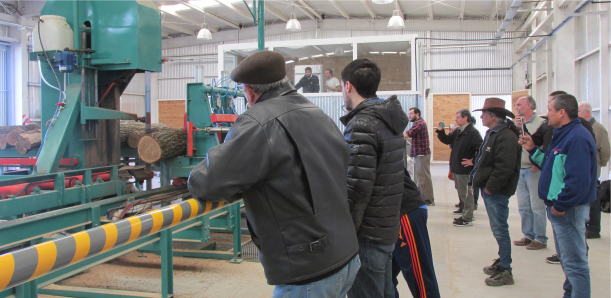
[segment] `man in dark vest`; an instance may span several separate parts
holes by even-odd
[[[230,130],[224,143],[209,150],[205,159],[192,170],[189,179],[189,190],[194,197],[203,202],[218,201],[234,202],[243,198],[252,239],[260,251],[260,257],[268,283],[275,286],[273,297],[311,297],[344,297],[354,281],[360,265],[357,237],[350,213],[347,197],[346,172],[348,168],[349,151],[348,146],[332,120],[319,108],[297,92],[286,77],[284,58],[278,52],[260,51],[243,60],[231,74],[231,80],[244,84],[244,92],[250,108],[239,117]]]

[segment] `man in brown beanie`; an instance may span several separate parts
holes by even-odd
[[[243,198],[252,239],[260,251],[260,258],[268,283],[276,286],[272,297],[344,297],[352,285],[360,266],[357,238],[347,199],[346,173],[348,169],[349,149],[335,123],[319,108],[297,92],[286,77],[284,57],[278,52],[259,51],[246,58],[231,72],[231,80],[244,84],[244,92],[250,108],[237,119],[223,143],[209,150],[205,159],[192,170],[188,184],[191,194],[202,202],[221,201],[233,202]]]

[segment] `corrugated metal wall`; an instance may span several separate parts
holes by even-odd
[[[173,100],[186,98],[186,84],[194,82],[197,68],[197,75],[204,84],[211,84],[218,74],[218,63],[216,57],[219,43],[206,44],[167,49],[162,50],[162,56],[169,60],[164,64],[158,80],[158,100]],[[446,72],[440,73],[431,73],[431,92],[439,93],[506,94],[510,94],[512,90],[512,75],[511,70],[505,71]],[[439,49],[430,50],[431,68],[435,69],[444,68],[505,67],[511,65],[513,44],[507,43],[502,43],[495,47],[464,48],[448,49],[443,50]],[[365,36],[416,34],[420,37],[426,37],[426,31],[411,31],[407,30],[397,31],[361,30],[318,30],[284,34],[266,37],[266,41],[282,41],[289,40],[337,38]],[[431,37],[451,39],[473,39],[494,38],[494,32],[431,32]],[[136,95],[123,96],[123,110],[140,114],[143,109],[144,102]],[[223,44],[256,42],[256,38],[248,38],[239,40],[224,42]],[[133,80],[128,89],[139,94],[139,87],[131,87],[135,84],[144,84],[137,80]],[[465,43],[458,41],[448,41],[432,40],[431,44]],[[419,68],[425,67],[424,61],[417,64]],[[158,109],[152,107],[153,113]],[[322,101],[320,103],[329,104]]]
[[[336,124],[339,130],[343,132],[344,128],[343,124],[338,120],[345,114],[341,107],[344,103],[343,98],[340,94],[336,95],[315,95],[313,96],[305,95],[308,99],[321,108]],[[402,107],[406,115],[411,107],[421,106],[422,103],[418,96],[414,94],[403,94],[397,91],[396,95],[397,95]],[[234,104],[236,108],[236,112],[241,115],[245,110],[245,101],[241,98],[234,99]],[[385,99],[389,97],[389,95],[383,95],[379,97]]]
[[[430,72],[431,82],[431,93],[461,93],[484,94],[509,94],[512,90],[512,70],[488,70],[486,71],[462,71],[440,72]],[[439,49],[430,49],[430,69],[488,68],[495,67],[508,67],[512,65],[513,43],[500,43],[495,47],[474,47]],[[431,38],[452,39],[487,39],[494,38],[494,32],[431,32]],[[452,44],[465,43],[465,41],[453,41],[431,40],[431,44]],[[426,57],[428,51],[424,51]]]
[[[8,124],[9,111],[8,110],[9,91],[8,76],[10,67],[8,65],[9,61],[8,56],[9,58],[10,45],[4,44],[0,44],[0,125],[4,126]]]

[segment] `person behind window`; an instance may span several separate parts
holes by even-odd
[[[299,82],[295,85],[295,89],[298,90],[303,87],[303,93],[319,93],[320,91],[319,82],[319,78],[315,75],[312,74],[312,70],[311,67],[306,67],[305,70],[305,76],[301,78]]]
[[[327,69],[323,72],[326,80],[325,87],[326,92],[341,92],[342,89],[338,79],[333,76],[333,73],[331,69]]]

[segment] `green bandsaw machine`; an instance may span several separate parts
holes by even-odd
[[[242,92],[195,83],[188,84],[184,127],[188,136],[186,155],[159,161],[161,188],[126,194],[127,177],[144,177],[151,173],[139,159],[133,149],[120,148],[120,120],[134,120],[138,116],[119,111],[121,95],[136,73],[146,73],[146,124],[150,128],[150,72],[162,71],[161,42],[161,13],[151,1],[139,0],[105,1],[85,0],[47,0],[40,16],[62,16],[73,32],[73,48],[55,49],[45,48],[45,30],[33,33],[45,49],[30,53],[29,59],[38,63],[42,79],[40,104],[43,142],[39,150],[33,150],[24,155],[17,154],[14,148],[0,151],[0,159],[12,161],[1,166],[21,166],[27,170],[0,175],[0,264],[4,254],[97,227],[114,220],[105,215],[114,210],[135,210],[137,206],[152,202],[166,207],[173,200],[191,198],[185,185],[181,183],[195,165],[202,161],[208,149],[221,143],[237,115],[233,106],[234,97],[244,97]],[[234,263],[241,263],[241,235],[248,232],[241,229],[241,202],[210,209],[171,228],[149,236],[138,245],[123,245],[35,278],[14,287],[1,290],[0,297],[35,297],[40,294],[80,297],[172,297],[172,255],[190,257],[227,259]],[[162,254],[162,293],[157,295],[94,290],[57,288],[53,283],[134,250]],[[217,251],[210,239],[211,232],[233,233],[233,250]],[[263,29],[264,3],[260,0],[253,4],[256,9],[253,18],[259,25],[259,49],[263,48]]]

